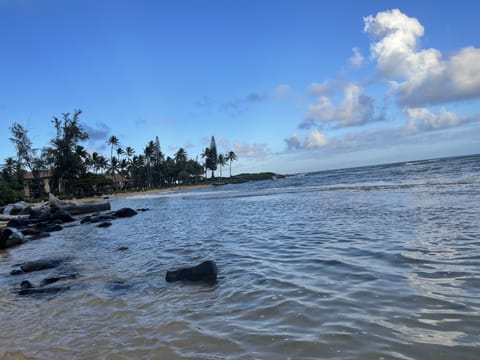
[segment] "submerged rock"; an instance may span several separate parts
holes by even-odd
[[[18,265],[20,269],[15,269],[11,271],[10,275],[18,275],[24,273],[39,271],[47,269],[51,269],[57,267],[63,263],[65,259],[40,259],[42,260],[29,261]]]
[[[72,279],[76,279],[78,276],[78,274],[76,273],[71,273],[73,274],[62,275],[51,277],[46,278],[41,282],[40,286],[44,286],[47,285],[60,281],[68,280]]]
[[[166,281],[169,282],[181,281],[200,282],[214,283],[217,279],[217,267],[214,261],[209,260],[203,262],[197,266],[181,268],[177,270],[167,271],[166,276]]]
[[[70,287],[68,286],[54,286],[52,287],[38,287],[40,288],[33,287],[21,288],[18,292],[19,295],[32,295],[49,294],[53,294],[70,289]]]
[[[111,220],[113,219],[113,216],[109,214],[93,214],[91,215],[90,215],[83,217],[80,221],[81,224],[90,223],[94,223]]]
[[[109,221],[104,221],[106,222],[103,222],[96,226],[99,227],[108,227],[112,225],[113,224]]]

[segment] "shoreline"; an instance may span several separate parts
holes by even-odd
[[[181,185],[172,187],[164,188],[152,189],[141,191],[130,191],[111,194],[105,194],[107,198],[100,196],[87,197],[78,199],[65,200],[65,202],[72,203],[82,203],[95,202],[108,201],[120,198],[133,197],[131,196],[150,194],[167,192],[178,191],[187,191],[205,188],[213,187],[213,184],[199,184],[197,185]]]

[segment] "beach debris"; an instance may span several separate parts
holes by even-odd
[[[166,281],[169,282],[181,281],[194,282],[200,282],[215,283],[217,279],[217,267],[215,262],[211,260],[207,260],[195,266],[182,268],[175,270],[167,271],[166,276]]]

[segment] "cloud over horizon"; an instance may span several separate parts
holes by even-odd
[[[386,128],[375,134],[383,133],[387,134],[389,130],[398,137],[407,137],[418,132],[426,132],[455,127],[480,120],[480,112],[469,115],[460,115],[448,108],[457,103],[480,98],[480,48],[468,45],[447,55],[434,48],[421,48],[420,40],[425,33],[425,29],[418,19],[408,16],[396,8],[364,17],[364,32],[371,39],[370,48],[370,64],[377,73],[370,72],[370,78],[362,83],[348,79],[349,73],[342,73],[342,79],[326,79],[321,82],[311,82],[307,91],[315,100],[307,105],[303,118],[297,128],[306,133],[295,133],[284,141],[288,150],[307,149],[313,150],[335,146],[339,148],[346,146],[350,148],[356,144],[369,144],[373,147],[382,142],[379,138],[371,135],[369,124],[381,120]],[[366,63],[359,47],[352,47],[353,54],[348,60],[352,72]],[[347,133],[341,132],[334,136],[340,129],[352,128],[356,130]],[[391,105],[388,117],[383,106],[387,103]],[[368,141],[361,138],[368,136]],[[335,141],[327,140],[335,137]]]
[[[480,49],[473,46],[469,46],[461,49],[449,57],[445,57],[440,50],[432,48],[426,49],[418,49],[419,40],[424,34],[424,28],[417,19],[407,16],[397,9],[381,12],[374,16],[370,15],[364,18],[365,25],[364,29],[375,41],[370,45],[371,56],[376,62],[379,75],[390,81],[391,87],[399,104],[405,107],[417,107],[454,102],[474,98],[480,96]]]

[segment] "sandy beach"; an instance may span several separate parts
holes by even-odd
[[[143,191],[130,191],[118,193],[110,194],[105,194],[105,196],[100,196],[88,197],[77,199],[65,200],[69,202],[83,203],[88,202],[103,201],[133,196],[140,195],[173,191],[185,191],[198,189],[211,187],[214,185],[208,184],[200,184],[198,185],[191,185],[177,186],[165,188],[151,189]]]

